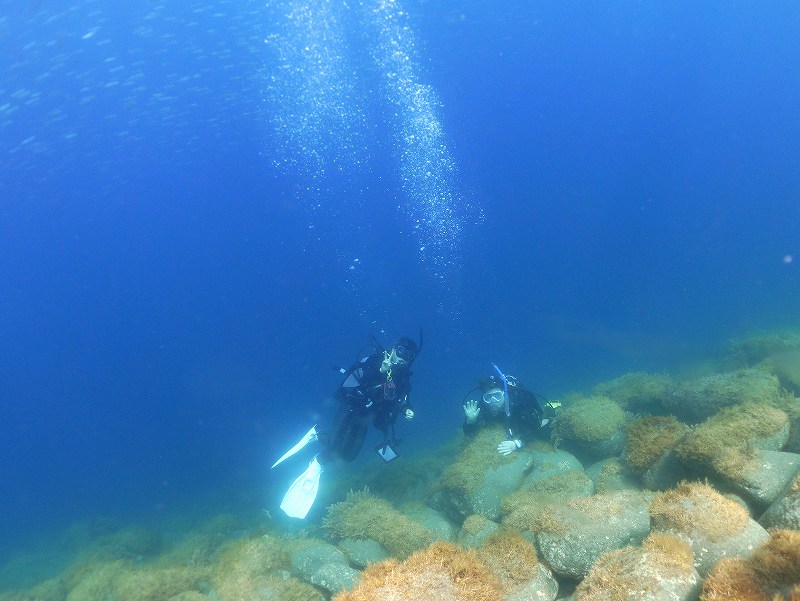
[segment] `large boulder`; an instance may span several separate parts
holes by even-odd
[[[528,601],[532,600],[543,601],[552,601],[557,597],[559,589],[558,583],[550,570],[542,564],[538,564],[535,569],[535,573],[532,578],[505,592],[503,597],[503,601]]]
[[[722,557],[748,557],[758,545],[768,538],[767,532],[749,516],[747,509],[735,501],[725,497],[709,485],[697,482],[686,482],[673,489],[657,494],[650,505],[650,514],[653,531],[672,534],[686,541],[691,547],[694,554],[694,566],[704,578]]]
[[[792,480],[774,502],[769,507],[759,519],[759,523],[764,527],[770,529],[788,529],[800,531],[800,474]]]
[[[587,397],[581,397],[571,400],[556,417],[553,425],[556,439],[574,448],[581,454],[596,460],[617,456],[623,451],[625,437],[624,431],[627,415],[621,406],[608,397],[600,394]]]
[[[800,599],[800,532],[792,530],[771,530],[769,539],[752,553],[749,558],[724,558],[716,564],[703,584],[702,599],[709,601],[775,601]]]
[[[378,562],[388,558],[391,554],[379,543],[371,539],[363,539],[345,538],[338,543],[338,547],[346,554],[351,564],[363,569],[369,564]]]
[[[639,545],[650,532],[648,509],[649,500],[644,494],[632,491],[623,491],[570,500],[560,505],[551,506],[549,511],[540,514],[536,526],[536,539],[539,555],[558,575],[581,580],[588,572],[592,565],[603,553],[630,545]]]
[[[404,511],[407,516],[427,529],[433,536],[434,540],[455,540],[457,533],[457,529],[447,518],[443,513],[421,504],[416,504],[406,508],[404,506]]]
[[[293,573],[301,579],[314,585],[330,593],[352,588],[358,580],[359,572],[349,566],[347,558],[343,552],[336,546],[321,542],[299,549],[291,554],[291,564]]]
[[[800,454],[761,450],[757,452],[752,460],[744,466],[741,473],[735,478],[730,478],[726,480],[733,490],[752,503],[757,509],[764,510],[772,504],[800,471]]]
[[[687,476],[688,470],[676,458],[672,449],[688,433],[689,428],[672,416],[645,415],[630,422],[626,429],[626,446],[623,456],[628,467],[632,473],[639,475],[646,487],[656,491],[672,487]]]
[[[496,450],[497,444],[505,438],[501,428],[486,428],[478,432],[456,459],[444,472],[439,481],[440,495],[439,504],[455,521],[460,522],[470,515],[477,514],[496,521],[500,517],[502,499],[520,486],[532,460],[526,448],[505,457],[500,455]]]
[[[463,523],[456,540],[460,545],[466,548],[473,548],[480,547],[486,539],[486,538],[500,529],[500,524],[482,516],[476,514],[466,518]]]
[[[779,403],[785,396],[777,376],[760,369],[742,369],[736,371],[710,375],[694,380],[674,385],[662,399],[662,403],[667,410],[681,419],[690,423],[696,423],[714,415],[721,409],[748,402]]]
[[[724,409],[695,427],[673,448],[678,458],[700,478],[707,477],[714,478],[718,477],[735,484],[740,483],[738,491],[745,491],[752,486],[747,484],[753,470],[757,471],[763,468],[758,459],[758,450],[763,448],[762,454],[778,448],[788,439],[789,418],[783,410],[761,402],[749,402]],[[762,493],[755,493],[754,498],[758,499]],[[786,484],[784,480],[776,493]],[[768,478],[770,484],[775,478]]]
[[[638,601],[645,598],[651,601],[693,601],[697,599],[702,579],[692,565],[692,551],[685,542],[669,535],[651,534],[644,542],[643,547],[628,547],[603,554],[594,564],[586,577],[577,587],[574,597],[575,601]]]
[[[506,497],[501,504],[503,525],[519,531],[533,539],[542,515],[547,514],[551,506],[562,504],[571,499],[594,495],[595,488],[594,483],[584,470],[579,460],[570,453],[560,450],[532,451],[531,467],[521,487]]]
[[[579,460],[569,452],[562,450],[549,449],[545,450],[535,449],[529,449],[528,453],[531,459],[528,470],[521,487],[530,487],[553,476],[569,472],[578,471],[583,472],[583,466]]]
[[[644,485],[648,490],[661,491],[675,487],[682,481],[687,480],[690,476],[690,470],[676,455],[671,449],[661,457],[657,462],[647,469],[641,474],[641,478]]]
[[[501,585],[503,601],[526,601],[533,599],[548,601],[555,599],[559,588],[558,584],[550,570],[539,562],[534,546],[519,533],[505,529],[497,532],[486,539],[478,551],[479,555],[497,578]]]
[[[641,484],[630,470],[625,462],[620,459],[612,457],[595,463],[588,467],[586,471],[587,475],[594,482],[594,488],[597,493],[604,493],[625,490],[641,490]]]

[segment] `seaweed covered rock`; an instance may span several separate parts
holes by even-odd
[[[652,411],[660,407],[664,399],[669,393],[673,383],[669,376],[662,374],[655,375],[642,372],[630,372],[609,381],[600,383],[593,389],[592,394],[610,398],[624,409],[631,412]]]
[[[541,481],[549,480],[552,476],[563,474],[570,472],[583,472],[583,466],[579,460],[569,452],[559,449],[525,449],[530,457],[530,463],[521,487],[530,487]]]
[[[728,485],[737,493],[741,495],[758,509],[762,511],[777,499],[780,494],[800,471],[800,454],[761,450],[755,453],[754,457],[744,468],[738,477],[728,481]]]
[[[554,473],[544,478],[533,480],[531,484],[519,489],[504,499],[502,504],[503,524],[523,532],[534,532],[533,527],[537,522],[536,517],[542,512],[547,510],[551,505],[563,503],[571,499],[591,496],[594,492],[594,484],[582,468],[559,473]]]
[[[451,543],[437,541],[425,549],[418,551],[401,562],[392,559],[368,566],[362,574],[359,583],[350,591],[342,592],[334,597],[334,601],[416,601],[420,599],[435,599],[439,601],[502,601],[502,586],[499,579],[474,549],[465,550]]]
[[[732,339],[728,342],[727,357],[730,362],[740,367],[752,367],[767,359],[784,356],[788,353],[800,352],[800,331],[794,330],[772,331],[774,332],[764,331],[756,332],[748,336]]]
[[[376,541],[369,539],[360,539],[346,538],[339,541],[338,546],[347,556],[350,563],[362,569],[369,564],[388,559],[392,554]]]
[[[711,571],[703,586],[703,601],[794,601],[800,598],[800,532],[788,530],[775,530],[770,533],[769,539],[756,549],[750,558],[723,558]]]
[[[625,490],[641,490],[641,485],[639,481],[630,470],[624,461],[616,457],[612,457],[595,463],[588,467],[586,471],[587,476],[591,479],[594,484],[594,491],[599,494]]]
[[[335,592],[347,588],[351,588],[358,579],[358,572],[348,565],[348,558],[340,549],[334,546],[320,541],[296,550],[291,555],[291,564],[293,574],[305,581],[315,585],[329,592]]]
[[[623,456],[627,465],[631,471],[639,476],[645,487],[651,490],[665,490],[673,487],[690,476],[690,469],[675,455],[674,448],[688,433],[689,427],[672,416],[658,416],[648,415],[636,419],[629,423],[626,430],[626,446]]]
[[[761,525],[768,529],[773,528],[800,530],[800,473],[792,479],[792,480],[758,520]]]
[[[624,444],[624,427],[627,415],[620,405],[607,396],[594,395],[589,397],[581,397],[571,400],[555,418],[553,426],[556,440],[567,443],[594,459],[601,459],[621,454]]]
[[[118,561],[83,564],[74,566],[65,574],[64,583],[68,591],[66,601],[92,601],[109,598],[118,601],[159,601],[173,597],[187,591],[199,591],[206,586],[210,574],[207,568],[182,565],[165,566],[153,564],[139,564],[118,560]]]
[[[640,547],[628,547],[603,554],[594,564],[586,577],[577,587],[574,597],[575,601],[637,601],[644,598],[653,601],[692,601],[698,597],[701,580],[693,565],[692,551],[686,543],[675,537],[652,532]]]
[[[674,489],[656,494],[651,503],[649,509],[653,531],[673,534],[687,541],[693,550],[696,568],[702,577],[707,575],[710,569],[723,557],[748,557],[753,549],[767,538],[768,534],[760,525],[750,518],[746,508],[734,501],[725,497],[709,485],[697,482],[684,482]]]
[[[577,499],[573,499],[561,504],[551,506],[537,515],[529,528],[536,533],[536,542],[540,557],[559,575],[576,579],[584,578],[593,564],[603,553],[630,545],[640,545],[650,531],[648,500],[643,494],[631,490]]]
[[[403,506],[403,511],[407,516],[427,529],[433,536],[434,540],[445,540],[454,541],[457,535],[457,529],[447,518],[443,513],[435,509],[418,503],[415,503],[407,506]]]
[[[500,582],[504,601],[526,601],[530,599],[539,599],[545,601],[552,601],[558,594],[558,584],[549,569],[538,562],[536,551],[530,542],[514,531],[503,529],[487,537],[478,552],[480,556]]]
[[[291,568],[291,555],[293,551],[321,542],[310,539],[291,540],[268,536],[232,541],[223,547],[217,560],[211,567],[210,583],[214,593],[214,597],[220,601],[239,601],[243,599],[265,600],[270,599],[296,599],[300,601],[322,601],[323,597],[316,587],[288,575]]]
[[[485,428],[478,433],[441,476],[439,483],[441,491],[440,502],[447,512],[459,521],[470,515],[478,514],[496,521],[500,516],[500,507],[503,498],[518,488],[531,461],[531,457],[525,448],[504,458],[496,450],[497,444],[505,438],[501,428]]]
[[[748,469],[757,466],[757,449],[776,450],[787,442],[789,431],[789,421],[785,412],[765,403],[749,402],[722,410],[695,427],[675,447],[675,452],[679,459],[692,468],[700,475],[717,475],[730,482],[737,482]]]
[[[473,548],[480,547],[486,538],[499,530],[500,526],[499,524],[483,516],[475,514],[465,519],[457,536],[457,542],[461,545],[467,548]]]
[[[376,541],[396,557],[403,558],[431,543],[433,539],[431,532],[421,525],[397,510],[387,501],[374,496],[368,490],[349,492],[346,499],[329,507],[326,515],[323,519],[323,527],[334,540],[347,539],[370,539]]]
[[[658,464],[688,431],[688,427],[672,416],[663,416],[647,415],[631,421],[626,427],[626,441],[624,457],[629,468],[634,474],[641,475]]]
[[[696,423],[710,417],[725,408],[744,403],[765,403],[775,405],[781,403],[786,396],[777,377],[761,369],[741,369],[736,371],[705,376],[695,380],[674,385],[669,393],[663,400],[663,407],[679,418],[689,423]]]
[[[117,601],[161,601],[188,591],[200,591],[204,585],[208,575],[206,570],[187,566],[160,567],[138,566],[131,569],[124,570],[116,579],[112,597]]]

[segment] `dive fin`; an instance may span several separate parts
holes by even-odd
[[[275,467],[304,448],[311,441],[317,439],[316,425],[305,434],[301,440],[290,449],[273,464],[271,469]]]
[[[322,466],[317,460],[315,456],[304,473],[296,479],[285,495],[279,507],[290,517],[304,519],[309,511],[314,502],[318,491],[320,476],[322,472]]]

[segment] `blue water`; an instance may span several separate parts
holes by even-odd
[[[135,522],[199,503],[275,509],[286,484],[266,469],[285,447],[330,409],[328,397],[339,381],[331,366],[349,365],[372,333],[383,343],[424,330],[424,348],[414,369],[415,422],[400,425],[407,451],[444,441],[460,427],[461,396],[496,362],[545,396],[554,397],[633,370],[664,371],[717,353],[727,339],[760,328],[793,326],[800,318],[800,212],[800,47],[796,42],[800,11],[795,3],[592,2],[479,0],[338,3],[322,1],[130,2],[4,0],[0,2],[0,493],[0,548],[11,553],[84,517],[101,514]]]

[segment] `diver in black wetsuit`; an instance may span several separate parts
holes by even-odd
[[[535,394],[520,384],[516,377],[505,375],[508,390],[509,414],[505,413],[505,397],[503,381],[495,375],[483,380],[477,387],[465,395],[465,399],[479,389],[482,393],[481,402],[469,400],[463,405],[464,413],[463,432],[471,437],[480,429],[491,424],[503,425],[507,432],[507,439],[499,443],[497,451],[503,455],[508,455],[520,448],[529,441],[548,423],[550,419],[544,419],[544,408]]]
[[[343,373],[348,374],[334,395],[340,403],[331,432],[319,431],[319,438],[325,447],[317,459],[323,464],[334,456],[349,462],[355,459],[363,446],[368,428],[371,424],[384,433],[384,443],[377,450],[387,462],[396,456],[392,447],[399,443],[395,436],[394,425],[400,414],[409,420],[414,418],[414,411],[409,401],[411,366],[418,352],[417,344],[407,338],[400,338],[389,352],[379,347],[372,355],[361,360]]]
[[[323,448],[311,461],[306,471],[297,478],[284,496],[280,506],[288,516],[303,519],[311,508],[316,497],[324,464],[338,458],[348,462],[354,460],[361,451],[370,424],[384,433],[384,441],[375,449],[385,461],[389,462],[397,457],[395,449],[399,441],[395,436],[394,424],[401,413],[408,420],[413,419],[414,413],[409,401],[411,366],[422,347],[422,332],[419,346],[411,339],[401,337],[389,351],[376,344],[375,352],[359,361],[347,370],[339,370],[346,376],[334,395],[340,403],[331,431],[319,430],[314,426],[290,449],[273,464],[272,469],[297,453],[312,441],[319,441]]]

